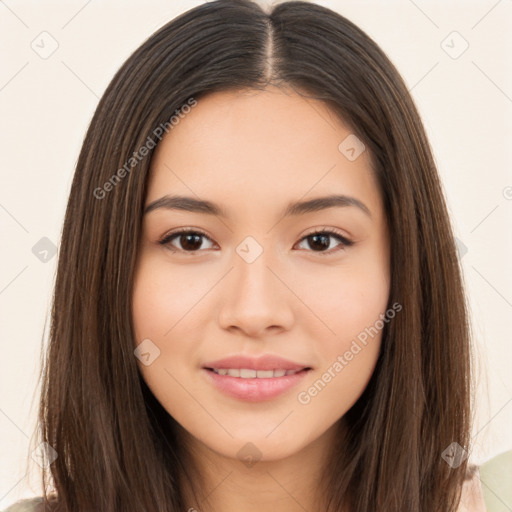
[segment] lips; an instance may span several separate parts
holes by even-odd
[[[206,363],[203,367],[203,374],[209,383],[224,394],[236,399],[253,402],[264,401],[274,399],[295,387],[312,369],[309,365],[299,363],[273,355],[267,354],[258,358],[253,358],[242,355],[234,356]]]

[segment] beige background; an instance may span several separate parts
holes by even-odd
[[[175,16],[199,4],[200,1],[83,1],[39,2],[0,0],[0,126],[1,188],[0,189],[1,265],[0,266],[0,509],[22,497],[40,494],[37,465],[32,462],[28,471],[25,463],[30,460],[29,439],[34,431],[39,389],[36,387],[43,328],[49,309],[57,257],[41,253],[46,238],[57,247],[75,162],[88,124],[99,99],[113,75],[133,50],[138,47],[149,35]],[[422,114],[445,187],[458,239],[473,314],[473,325],[481,375],[471,458],[476,464],[512,447],[512,348],[509,323],[512,317],[512,0],[436,1],[317,1],[349,18],[378,42],[402,73]],[[38,247],[42,261],[31,250]]]

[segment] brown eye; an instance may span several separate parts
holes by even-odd
[[[174,252],[178,251],[187,252],[197,252],[201,248],[203,237],[211,241],[211,240],[207,235],[199,231],[187,230],[182,230],[168,234],[158,243],[167,246],[168,246],[170,250]],[[172,243],[176,238],[181,247],[176,248]]]
[[[300,242],[306,240],[309,247],[315,252],[330,254],[337,251],[342,250],[346,247],[353,245],[353,243],[345,237],[334,231],[325,229],[316,231],[304,237]],[[331,246],[331,239],[335,239],[340,242],[336,248],[328,250]]]

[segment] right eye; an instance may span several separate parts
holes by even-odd
[[[201,238],[205,238],[212,241],[206,234],[200,231],[187,228],[182,228],[167,234],[157,243],[168,247],[173,252],[178,252],[178,251],[188,253],[198,252],[202,245]],[[182,247],[176,248],[170,243],[177,239]]]

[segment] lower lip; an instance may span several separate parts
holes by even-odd
[[[281,377],[265,378],[242,378],[225,375],[220,375],[208,369],[203,369],[209,379],[219,390],[232,397],[243,400],[257,402],[271,399],[276,397],[296,386],[305,376],[311,370],[303,370],[294,374]]]

